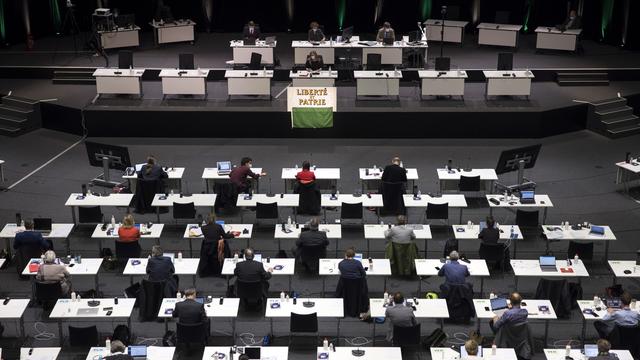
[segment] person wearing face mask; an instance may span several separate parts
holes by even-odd
[[[244,39],[247,39],[256,40],[260,38],[260,27],[253,21],[249,21],[244,27],[243,31],[243,35]]]
[[[322,56],[316,53],[318,52],[314,51],[311,51],[307,57],[307,59],[305,65],[307,71],[316,71],[321,70],[324,65]]]
[[[383,42],[385,38],[389,38],[393,39],[394,42],[395,40],[395,33],[389,22],[384,22],[383,27],[379,29],[377,35],[376,40],[379,42]]]
[[[320,28],[318,22],[314,21],[310,23],[310,28],[308,32],[308,41],[311,42],[318,42],[323,41],[325,40],[325,36],[323,32]]]
[[[568,16],[564,22],[556,27],[561,31],[563,31],[573,29],[580,29],[582,28],[581,19],[577,14],[576,10],[572,9],[570,11]]]

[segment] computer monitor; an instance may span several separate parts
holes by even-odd
[[[126,69],[133,68],[133,52],[128,50],[123,50],[118,52],[118,65],[119,69]]]
[[[103,167],[104,165],[103,159],[107,159],[108,164],[109,169],[115,169],[125,171],[127,167],[131,167],[131,163],[129,155],[128,148],[119,146],[97,143],[95,142],[85,141],[86,150],[88,155],[90,165],[96,167]]]
[[[117,16],[115,20],[116,24],[119,28],[127,28],[135,26],[135,15],[133,14],[121,14]]]
[[[194,59],[194,54],[192,53],[186,53],[182,54],[179,54],[179,69],[184,69],[188,70],[193,69],[195,68]]]
[[[263,261],[262,260],[262,254],[255,253],[254,255],[254,259],[252,260],[259,262]]]
[[[490,300],[490,305],[491,311],[493,311],[505,309],[508,307],[507,298],[496,297],[491,299]]]
[[[598,349],[597,344],[585,344],[584,347],[584,355],[589,358],[598,356]]]
[[[541,148],[541,144],[502,151],[495,170],[497,174],[502,174],[519,170],[519,161],[524,161],[524,168],[526,169],[534,167]]]
[[[249,359],[253,360],[257,359],[261,359],[261,348],[259,347],[245,347],[244,350],[244,354],[248,356]]]
[[[435,63],[435,70],[438,71],[449,71],[450,69],[450,58],[448,57],[437,57]]]
[[[350,41],[351,37],[352,37],[354,32],[354,28],[353,26],[349,26],[349,27],[344,28],[342,34],[342,39],[345,43],[346,42]]]
[[[499,53],[498,56],[497,70],[500,70],[509,71],[513,70],[513,54],[511,53]]]
[[[50,218],[35,218],[34,217],[33,222],[34,231],[49,232],[52,230],[52,219]]]
[[[524,190],[520,192],[520,197],[521,201],[523,200],[528,201],[535,200],[535,191],[533,190]]]

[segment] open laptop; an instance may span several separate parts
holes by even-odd
[[[540,267],[543,272],[556,272],[558,271],[556,265],[556,260],[555,256],[541,256],[540,255],[539,260]]]
[[[384,38],[383,39],[383,45],[393,45],[394,43],[394,39],[390,37],[386,37]]]
[[[255,45],[256,43],[256,39],[254,38],[245,38],[243,41],[243,45]]]
[[[262,254],[255,253],[254,256],[254,261],[256,261],[261,262],[262,260]]]
[[[132,346],[128,346],[128,354],[135,359],[146,359],[147,357],[147,347],[143,345],[130,345]]]
[[[464,359],[468,357],[468,355],[467,353],[464,345],[461,345],[460,348],[460,358]],[[478,346],[478,351],[477,356],[480,358],[482,358],[482,346]]]
[[[244,349],[244,353],[249,359],[253,360],[257,359],[261,359],[261,348],[259,347],[245,347]]]
[[[497,316],[501,316],[508,308],[507,299],[505,298],[495,297],[497,298],[490,299],[490,305],[491,311],[497,315]]]
[[[34,231],[49,234],[52,230],[52,219],[50,218],[35,218],[33,219]]]
[[[480,233],[483,229],[487,228],[486,222],[484,221],[480,221],[479,224],[479,229]]]
[[[598,356],[598,348],[596,344],[585,344],[584,347],[584,355],[589,358],[595,357]]]
[[[520,192],[521,197],[520,198],[520,203],[523,204],[535,204],[535,191],[533,190],[524,190]]]
[[[232,170],[232,166],[230,161],[224,161],[220,162],[217,162],[217,171],[219,175],[226,175],[230,174],[231,170]]]

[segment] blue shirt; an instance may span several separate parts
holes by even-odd
[[[494,328],[497,329],[504,325],[515,325],[525,323],[527,322],[528,315],[528,311],[519,307],[512,307],[504,312],[502,316],[500,316],[498,320],[494,322]]]
[[[342,277],[346,279],[358,279],[366,277],[366,273],[363,267],[361,262],[359,260],[351,259],[343,259],[338,265],[340,272]]]
[[[470,275],[467,266],[459,264],[457,260],[453,260],[448,263],[444,264],[438,272],[438,276],[445,276],[445,284],[454,284],[458,285],[465,284],[466,277]]]
[[[636,312],[631,310],[627,307],[616,311],[610,314],[608,313],[602,317],[602,321],[608,322],[620,326],[629,327],[636,326],[638,323],[640,315]]]
[[[45,240],[40,232],[30,231],[23,231],[16,234],[15,237],[13,247],[16,250],[24,246],[40,246],[44,250],[49,249],[49,243]]]

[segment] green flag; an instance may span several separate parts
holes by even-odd
[[[330,107],[292,107],[292,128],[328,128],[333,127],[333,109]]]

